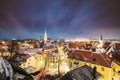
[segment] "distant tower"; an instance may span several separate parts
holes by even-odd
[[[41,35],[40,36],[40,40],[42,40]]]
[[[44,43],[47,43],[47,32],[45,27],[44,39]]]
[[[102,42],[103,38],[102,34],[101,33],[100,39]]]
[[[97,46],[102,47],[103,45],[103,38],[101,33],[99,41],[100,44]]]

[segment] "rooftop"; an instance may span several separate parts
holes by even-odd
[[[112,54],[112,57],[115,62],[120,66],[120,52],[116,52]]]
[[[73,59],[80,60],[81,61],[90,63],[103,66],[107,67],[111,67],[112,61],[113,60],[109,58],[106,54],[94,53],[93,53],[89,51],[86,51],[76,50],[72,52],[71,52],[68,57]]]

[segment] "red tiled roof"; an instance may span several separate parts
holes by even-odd
[[[78,48],[76,47],[80,48],[84,46],[84,43],[79,42],[75,42],[73,43],[69,43],[69,47],[72,48]]]
[[[110,42],[105,42],[103,45],[103,46],[105,49],[112,43]]]
[[[56,47],[46,47],[42,49],[44,50],[42,51],[51,52],[51,51],[54,52],[58,51]]]
[[[116,50],[120,52],[120,43],[115,43]]]
[[[69,49],[66,47],[64,47],[63,50],[65,52]]]
[[[24,54],[25,51],[31,53],[35,53],[42,52],[42,49],[40,48],[29,48],[25,49],[20,49],[19,48],[18,53],[23,54]]]
[[[109,46],[111,43],[112,42],[105,42],[103,45]]]
[[[120,64],[120,52],[116,52],[112,54],[112,58],[119,66]]]
[[[15,59],[17,59],[17,57],[21,58],[21,57],[25,59],[26,60],[31,56],[27,54],[16,54],[12,57]]]
[[[70,53],[68,57],[73,59],[80,60],[81,61],[90,63],[99,65],[107,67],[111,67],[112,60],[111,59],[106,56],[108,55],[102,54],[92,53],[88,51],[84,51],[77,50],[73,51],[72,53]]]
[[[92,48],[92,44],[86,44],[84,45],[88,48]]]

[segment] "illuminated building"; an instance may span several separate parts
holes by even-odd
[[[57,47],[45,47],[43,48],[43,52],[38,53],[34,54],[26,60],[27,61],[23,63],[19,66],[22,68],[28,72],[28,73],[32,73],[43,70],[44,68],[45,72],[46,70],[48,74],[53,75],[58,74],[58,70],[60,73],[60,74],[64,74],[69,71],[68,63],[67,59],[67,55],[64,53],[63,48],[64,47],[59,47],[59,46]],[[58,69],[59,67],[59,71]]]
[[[86,65],[94,69],[102,75],[98,80],[120,80],[120,65],[118,64],[114,61],[112,61],[114,60],[110,58],[105,54],[101,54],[88,51],[74,50],[76,51],[71,52],[69,55],[70,65],[69,65],[71,69],[72,70],[76,68],[81,67],[85,65]],[[118,63],[120,63],[120,60],[118,60],[117,59]],[[116,60],[115,58],[114,59]]]
[[[1,50],[0,55],[1,56],[3,56],[9,58],[11,57],[11,53],[9,51],[5,50]]]
[[[29,73],[33,73],[42,69],[43,67],[44,69],[45,61],[45,56],[43,56],[40,54],[35,54],[33,55],[27,59],[26,58],[26,62],[23,63],[19,66],[28,72]]]

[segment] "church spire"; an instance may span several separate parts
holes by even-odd
[[[44,38],[44,43],[48,42],[47,41],[47,33],[46,28],[45,26]]]

